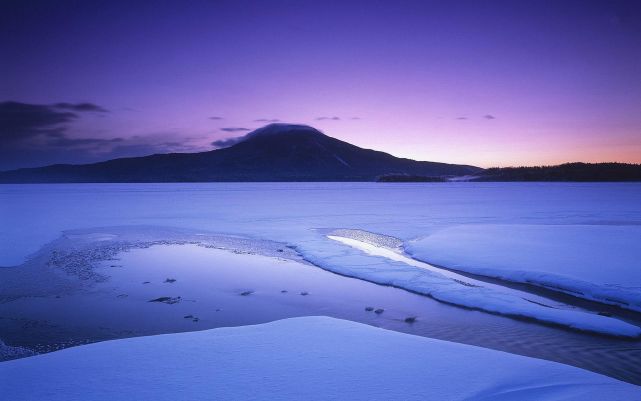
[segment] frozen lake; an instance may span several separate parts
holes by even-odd
[[[0,339],[9,344],[41,350],[102,339],[265,322],[285,317],[324,314],[406,332],[563,362],[641,384],[641,346],[638,337],[641,320],[641,184],[563,183],[435,183],[400,184],[354,183],[214,183],[190,184],[0,185],[0,267]],[[148,303],[152,298],[182,296],[176,304]],[[379,315],[363,310],[367,306],[386,309]],[[405,323],[405,317],[418,317],[415,323]],[[176,276],[173,284],[162,280]]]

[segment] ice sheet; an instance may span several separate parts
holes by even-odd
[[[407,244],[409,251],[417,252],[422,238],[433,239],[455,227],[486,225],[509,225],[594,227],[602,226],[615,231],[624,225],[634,232],[641,224],[641,184],[497,183],[438,183],[402,184],[358,183],[216,183],[203,184],[1,185],[0,193],[0,265],[19,265],[24,259],[69,230],[109,226],[171,227],[190,231],[242,236],[250,240],[270,240],[289,245],[307,259],[326,269],[378,283],[390,284],[397,283],[410,290],[428,292],[437,299],[466,306],[508,314],[515,312],[496,305],[505,301],[493,296],[472,296],[468,288],[458,288],[452,293],[449,281],[439,289],[438,278],[429,277],[415,268],[399,269],[398,263],[370,256],[325,238],[327,231],[339,228],[359,229],[397,238]],[[582,258],[563,260],[573,268],[571,279],[608,289],[607,299],[635,300],[641,283],[637,276],[626,275],[631,266],[611,262],[603,278],[607,287],[596,281],[593,269],[580,262],[598,248],[578,241],[583,252],[571,254]],[[630,250],[641,249],[641,236],[618,236],[601,247],[631,261],[632,270],[641,271],[638,260]],[[463,249],[456,250],[457,255],[475,258],[473,243]],[[606,296],[593,292],[594,298],[607,302]],[[556,286],[561,276],[548,275]],[[607,332],[612,331],[608,324],[599,324]],[[566,321],[565,325],[574,328],[576,321]],[[610,323],[615,319],[591,318]],[[508,265],[505,271],[520,268]],[[431,251],[425,260],[433,261]]]

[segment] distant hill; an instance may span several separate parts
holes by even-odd
[[[482,169],[473,166],[421,161],[395,157],[383,152],[365,149],[328,136],[309,126],[286,124],[271,124],[247,134],[243,140],[230,147],[206,152],[161,154],[142,157],[116,159],[98,163],[79,165],[60,164],[37,168],[29,168],[0,172],[0,183],[53,183],[158,182],[280,181],[375,181],[379,176],[391,174],[417,176],[457,176],[481,173]]]
[[[641,181],[641,165],[637,164],[613,163],[568,163],[554,166],[524,167],[490,168],[483,171],[480,176],[472,179],[472,181],[574,181],[579,182],[602,181],[618,182],[623,181]]]

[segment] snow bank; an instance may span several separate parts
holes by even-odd
[[[330,235],[316,237],[293,249],[282,243],[182,229],[142,226],[127,226],[74,230],[68,230],[58,239],[50,243],[21,267],[0,270],[0,302],[28,296],[49,296],[66,294],[95,282],[102,282],[109,279],[94,268],[99,262],[112,259],[120,252],[135,248],[145,248],[153,245],[190,244],[272,256],[305,262],[300,256],[326,270],[379,284],[397,287],[431,297],[442,302],[511,317],[521,317],[583,331],[620,337],[635,338],[641,336],[641,328],[618,319],[591,313],[532,294],[470,279],[439,268],[426,269],[419,262],[393,251],[402,244],[399,240],[361,230],[336,230],[331,233],[355,236],[363,241]],[[342,238],[346,246],[337,244],[332,239]]]
[[[377,240],[377,235],[372,233],[365,235],[361,232],[356,232],[357,237],[369,238],[369,243],[345,237],[331,235],[327,237],[376,257],[370,259],[369,263],[359,255],[345,256],[341,258],[320,258],[313,261],[326,269],[347,276],[354,277],[380,284],[393,286],[429,296],[443,302],[507,316],[521,317],[583,331],[616,336],[635,338],[641,336],[641,328],[623,321],[593,313],[560,303],[532,294],[472,279],[411,259],[386,247],[372,244],[382,242]],[[351,234],[349,230],[342,229],[333,233]],[[394,243],[384,238],[383,243]]]
[[[580,297],[641,312],[641,226],[631,225],[623,226],[601,225],[485,225],[461,225],[444,229],[426,237],[406,244],[405,250],[415,258],[454,269],[516,282],[528,283],[561,291]]]
[[[639,399],[640,387],[597,374],[561,364],[470,346],[393,332],[356,323],[324,317],[307,317],[279,321],[268,324],[102,342],[23,359],[0,363],[0,394],[14,401],[39,399],[56,400],[174,400],[178,399],[201,400],[223,399],[228,400],[264,399],[295,400],[305,399],[402,400],[583,400],[587,399],[630,400]]]

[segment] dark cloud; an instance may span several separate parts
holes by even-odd
[[[323,117],[317,117],[316,120],[318,121],[331,120],[336,121],[340,120],[340,118],[336,116],[331,117],[327,117],[325,116]]]
[[[181,133],[151,133],[147,135],[125,138],[116,138],[106,139],[94,138],[46,137],[46,140],[35,143],[20,143],[8,148],[0,146],[0,171],[24,167],[34,167],[59,163],[71,163],[75,164],[90,163],[124,157],[131,157],[144,156],[153,154],[195,152],[210,150],[208,146],[200,143],[200,138],[185,138],[181,141],[171,140]]]
[[[85,112],[107,112],[102,107],[87,103],[58,103],[50,105],[42,105],[8,101],[0,103],[0,171],[24,167],[34,167],[59,163],[89,163],[121,157],[133,157],[161,153],[206,151],[211,149],[205,137],[187,137],[181,132],[155,132],[140,136],[106,138],[83,135],[72,129],[71,124],[80,119]]]
[[[215,116],[211,116],[213,117],[209,117],[209,119],[214,120],[223,120],[223,117]]]
[[[232,146],[244,140],[246,136],[242,136],[240,137],[228,138],[212,141],[211,145],[217,148],[224,148]]]
[[[468,120],[468,117],[457,117],[456,120]]]
[[[274,123],[279,122],[282,120],[276,119],[268,119],[262,118],[264,119],[256,119],[252,121],[257,122],[261,122]]]
[[[482,117],[489,120],[492,120],[496,118],[496,117],[490,114],[487,114]]]
[[[59,109],[71,110],[78,112],[96,112],[105,113],[109,112],[109,111],[97,105],[90,103],[78,103],[74,104],[70,103],[66,103],[57,103],[52,106]]]
[[[77,114],[66,111],[59,111],[47,105],[30,104],[10,101],[0,102],[0,139],[4,144],[7,141],[20,141],[40,135],[48,135],[59,136],[63,134],[65,130],[64,124],[72,121],[78,118]]]
[[[236,127],[225,127],[227,128],[223,128],[219,129],[222,131],[229,132],[237,132],[248,131],[252,130],[248,128]]]
[[[94,104],[88,103],[80,103],[76,104],[66,103],[59,103],[52,105],[47,105],[33,104],[10,101],[0,102],[0,139],[3,143],[17,141],[22,141],[39,136],[45,136],[59,138],[63,136],[66,130],[66,124],[71,122],[79,118],[78,112],[107,112],[107,110]]]

